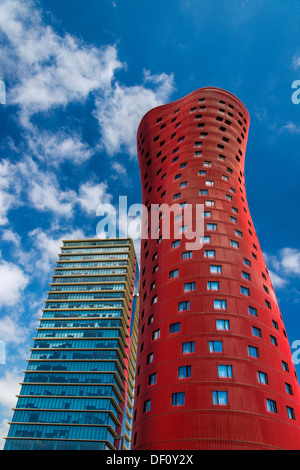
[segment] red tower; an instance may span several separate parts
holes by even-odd
[[[176,221],[181,218],[180,214],[171,221],[171,239],[162,238],[142,240],[140,291],[140,317],[132,447],[133,450],[224,449],[300,449],[300,395],[299,386],[283,321],[255,231],[247,203],[244,178],[244,162],[249,123],[249,115],[244,105],[233,95],[223,90],[211,87],[200,89],[177,101],[151,110],[143,117],[138,130],[138,152],[144,204],[150,213],[152,204],[204,204],[204,247],[197,250],[187,250],[185,238],[176,237]]]

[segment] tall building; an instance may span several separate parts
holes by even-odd
[[[135,250],[131,239],[98,240],[97,239],[64,241],[37,332],[28,365],[14,412],[4,450],[100,450],[129,449],[130,445],[138,319],[134,289],[138,277]]]
[[[159,238],[143,240],[141,249],[140,306],[139,344],[138,348],[132,450],[185,449],[300,449],[300,399],[299,386],[283,321],[247,204],[245,185],[244,163],[249,124],[249,115],[244,105],[233,95],[221,89],[208,87],[200,89],[177,101],[151,110],[143,117],[138,130],[138,152],[144,204],[150,213],[153,204],[180,205],[179,209],[171,219],[171,238],[167,239],[159,232]],[[188,249],[184,232],[189,230],[181,210],[187,205],[203,204],[204,232],[201,240],[204,244],[201,249]],[[149,230],[156,232],[149,217]]]

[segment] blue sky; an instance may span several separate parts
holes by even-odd
[[[248,203],[261,246],[266,258],[293,351],[300,346],[300,268],[299,171],[300,106],[292,103],[292,83],[300,78],[300,8],[298,0],[151,0],[39,0],[0,0],[0,79],[6,84],[6,105],[0,105],[0,339],[5,342],[6,364],[0,364],[0,436],[7,434],[7,425],[26,363],[55,262],[62,238],[95,237],[98,220],[95,209],[102,203],[118,204],[119,196],[128,195],[128,205],[142,202],[135,141],[137,127],[143,115],[153,107],[182,97],[198,88],[211,85],[224,88],[238,96],[247,107],[251,119],[245,170]],[[295,366],[300,377],[300,365]]]

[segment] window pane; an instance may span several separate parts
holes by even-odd
[[[183,392],[172,393],[172,406],[180,406],[184,405],[185,399],[185,393]]]
[[[195,352],[195,342],[184,342],[182,345],[182,353],[186,354]]]

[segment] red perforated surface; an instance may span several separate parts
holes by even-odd
[[[177,101],[151,110],[143,117],[138,130],[138,152],[144,204],[149,208],[151,204],[197,203],[204,204],[208,201],[214,201],[214,206],[204,208],[212,214],[205,221],[205,235],[210,237],[209,243],[199,250],[194,250],[191,259],[181,259],[186,250],[184,237],[179,246],[172,248],[172,241],[178,238],[141,240],[140,318],[132,446],[135,450],[182,449],[299,449],[300,394],[289,345],[278,305],[247,204],[244,174],[244,161],[249,125],[249,115],[243,104],[232,94],[216,88],[202,88]],[[227,392],[227,404],[213,404],[213,392]],[[172,406],[172,395],[184,391],[184,405]],[[209,341],[222,341],[222,352],[210,352]],[[186,342],[194,342],[194,352],[183,354],[181,345]],[[229,330],[217,330],[217,320],[229,321]],[[190,366],[187,378],[179,378],[180,366]],[[224,377],[224,367],[220,373],[218,366],[231,366],[232,377]],[[178,303],[189,301],[189,310],[178,312]],[[226,300],[226,309],[216,309],[215,300]],[[248,346],[257,348],[259,357],[249,357]],[[180,332],[169,333],[172,323],[180,323]],[[208,290],[209,281],[219,282],[218,290]],[[195,283],[193,292],[184,292],[185,283]],[[215,258],[205,258],[205,249],[215,251]],[[211,273],[211,265],[221,266],[222,273]],[[263,373],[268,383],[260,383],[258,376],[259,371]],[[179,276],[170,279],[170,271],[179,269]],[[267,400],[272,400],[276,413],[268,409]],[[150,374],[156,374],[156,383],[149,385]],[[249,305],[257,310],[257,316],[249,314]],[[216,224],[215,230],[207,230],[207,223]],[[241,286],[249,290],[249,295],[241,294]],[[153,333],[159,329],[159,338],[153,341]],[[153,361],[147,364],[147,357],[153,353]],[[239,247],[231,246],[231,240],[239,242]],[[200,189],[207,190],[207,195],[199,195]],[[282,361],[288,365],[288,371],[284,370]],[[144,403],[151,399],[150,409]],[[207,186],[206,181],[213,181],[213,186]],[[174,193],[181,196],[174,202]],[[292,390],[292,395],[286,391],[289,385]],[[187,186],[179,187],[181,182],[187,182]],[[250,261],[251,266],[245,264],[244,258]],[[206,171],[206,175],[199,175],[199,171]],[[261,337],[255,335],[253,331],[260,332]],[[277,346],[272,343],[271,336],[275,339]]]

